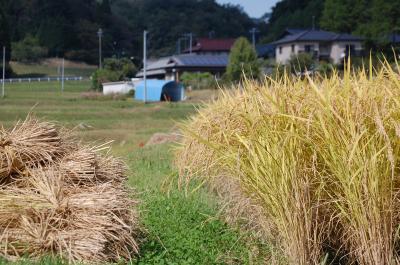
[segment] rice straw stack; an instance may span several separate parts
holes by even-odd
[[[81,262],[89,263],[114,262],[124,259],[128,260],[139,251],[134,239],[137,223],[135,207],[137,202],[131,198],[130,192],[123,184],[126,179],[124,163],[107,154],[101,152],[106,146],[96,147],[82,146],[55,125],[29,117],[23,122],[18,122],[12,130],[1,129],[0,134],[0,256],[10,260],[16,260],[21,257],[38,258],[44,256],[58,256],[72,263]]]

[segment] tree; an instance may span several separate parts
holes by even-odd
[[[323,11],[323,14],[321,20],[321,25],[324,29],[333,31],[338,32],[343,32],[350,33],[355,32],[359,30],[361,25],[367,24],[370,20],[369,7],[371,4],[371,0],[326,0]]]
[[[227,67],[227,72],[226,74],[228,79],[235,82],[240,81],[244,76],[250,78],[258,78],[260,74],[260,65],[258,61],[257,54],[254,48],[246,38],[240,37],[235,43],[231,50],[229,58],[229,63]]]
[[[137,71],[136,66],[132,62],[132,61],[126,58],[117,59],[115,58],[108,58],[104,60],[104,69],[98,69],[92,76],[92,88],[98,90],[102,90],[102,83],[108,82],[121,81],[128,78],[134,77]]]
[[[47,48],[41,46],[40,47],[38,39],[29,34],[25,39],[19,42],[16,42],[12,43],[12,60],[15,61],[27,63],[32,63],[37,62],[46,57],[48,52]]]
[[[268,34],[264,37],[263,42],[269,42],[280,38],[284,31],[288,28],[312,28],[314,21],[314,26],[319,29],[319,21],[322,15],[322,11],[326,0],[281,0],[273,7],[269,22],[268,29]]]
[[[3,53],[2,55],[3,47],[7,48],[6,49],[6,76],[8,76],[12,74],[12,70],[9,64],[9,63],[11,56],[11,49],[10,34],[10,30],[9,25],[7,19],[6,13],[4,12],[3,5],[1,5],[0,8],[0,54],[1,54],[0,58],[2,58]],[[2,64],[2,60],[1,59],[0,65],[3,66]],[[2,4],[1,0],[0,4]]]

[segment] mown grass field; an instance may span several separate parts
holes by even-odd
[[[15,62],[10,63],[15,74],[19,77],[34,77],[55,76],[59,76],[61,75],[60,71],[61,67],[61,59],[51,59],[47,61],[40,64],[30,64]],[[87,65],[83,64],[75,63],[68,61],[66,61],[64,71],[65,76],[76,76],[89,77],[96,70],[96,66]]]
[[[143,104],[132,99],[120,100],[90,100],[81,98],[81,93],[87,91],[90,86],[90,82],[67,82],[62,94],[60,84],[56,82],[49,83],[14,84],[6,86],[6,99],[0,99],[0,124],[9,128],[17,119],[24,119],[30,111],[39,117],[54,121],[69,128],[74,128],[75,132],[86,141],[93,142],[113,141],[113,153],[124,158],[130,167],[129,185],[135,189],[141,202],[140,212],[143,229],[141,237],[141,248],[140,257],[132,264],[257,264],[261,262],[259,253],[269,250],[264,246],[252,240],[248,235],[228,226],[220,220],[215,196],[206,189],[202,189],[196,193],[188,194],[178,189],[175,181],[177,174],[172,163],[173,157],[171,144],[148,147],[142,147],[155,132],[169,132],[176,129],[176,123],[185,119],[196,110],[193,103],[167,103]],[[52,264],[52,261],[45,260],[39,264]],[[19,264],[32,263],[28,261]]]

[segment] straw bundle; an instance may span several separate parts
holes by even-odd
[[[54,124],[43,122],[33,118],[28,117],[25,121],[17,123],[11,131],[7,131],[2,128],[0,130],[0,179],[7,177],[14,173],[20,173],[27,167],[44,162],[52,162],[54,158],[63,154],[65,150],[63,148],[63,140],[61,137],[60,132],[56,129]]]
[[[82,262],[95,263],[125,259],[129,260],[139,250],[133,237],[137,226],[134,208],[137,202],[130,198],[129,191],[123,184],[126,177],[124,163],[106,154],[99,152],[106,147],[90,147],[74,144],[53,125],[30,118],[22,123],[18,123],[13,130],[1,130],[2,147],[0,151],[2,178],[8,180],[0,185],[0,256],[13,260],[26,255],[33,258],[49,255],[57,255],[71,262]]]

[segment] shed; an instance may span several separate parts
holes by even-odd
[[[184,89],[183,85],[178,83],[174,81],[170,81],[150,79],[151,80],[147,80],[147,90],[146,101],[151,101],[155,102],[160,101],[180,101],[184,100]],[[144,92],[145,88],[144,81],[143,81],[136,85],[135,98],[137,100],[144,101]]]
[[[132,83],[130,82],[113,82],[109,83],[104,83],[102,84],[103,88],[103,93],[104,95],[117,94],[127,94],[130,92],[128,91],[134,90],[134,87]]]

